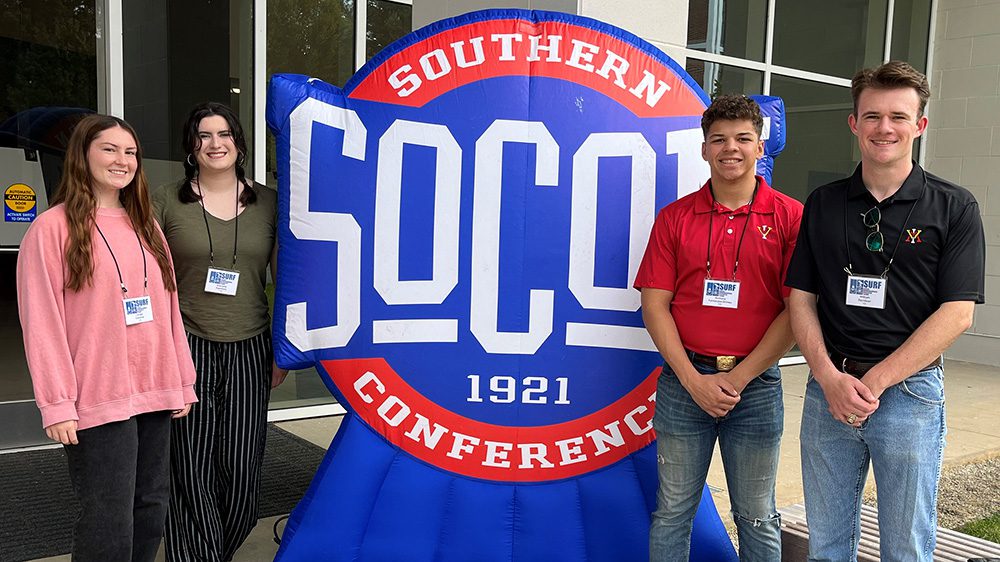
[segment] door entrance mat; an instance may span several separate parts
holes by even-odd
[[[63,448],[0,455],[0,559],[4,562],[18,562],[70,553],[73,527],[79,508],[72,491]],[[260,517],[264,518],[290,512],[305,492],[325,453],[323,449],[269,423],[260,496]]]

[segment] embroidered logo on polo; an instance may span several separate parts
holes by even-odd
[[[906,242],[912,244],[922,243],[920,236],[923,231],[916,228],[906,229],[905,233],[907,237]]]
[[[770,226],[763,225],[757,226],[757,230],[761,235],[763,240],[767,240],[768,235],[772,232],[773,228]]]

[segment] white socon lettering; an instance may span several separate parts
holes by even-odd
[[[386,303],[392,305],[425,304],[441,304],[458,283],[459,223],[461,187],[461,148],[445,126],[401,120],[396,120],[380,138],[377,171],[374,234],[374,286]],[[403,151],[406,144],[436,148],[433,221],[432,272],[431,279],[401,281],[399,277]]]
[[[301,351],[346,346],[360,325],[361,229],[354,217],[348,213],[320,212],[310,210],[312,135],[314,122],[344,131],[342,151],[343,156],[364,161],[367,131],[356,112],[329,104],[310,97],[293,110],[290,116],[289,166],[290,170],[289,227],[296,239],[337,242],[337,319],[335,325],[311,329],[307,326],[307,302],[287,304],[285,330],[287,339]],[[327,286],[326,281],[315,275],[310,282]]]
[[[539,186],[556,186],[558,182],[559,146],[542,123],[529,121],[495,120],[476,142],[473,214],[470,329],[487,353],[534,354],[552,332],[554,291],[531,289],[529,295],[529,332],[500,332],[498,328],[499,287],[500,222],[503,146],[506,141],[537,145],[535,183]]]
[[[639,267],[655,212],[656,153],[640,133],[594,133],[588,137],[574,155],[569,262],[569,288],[583,307],[589,309],[633,312],[639,309],[640,303],[639,293],[630,287]],[[631,163],[630,203],[627,275],[626,287],[597,287],[594,282],[596,267],[596,237],[600,229],[597,223],[598,187],[597,183],[599,159],[603,157],[630,157]],[[618,186],[606,186],[605,189],[614,189]]]
[[[710,175],[710,169],[708,164],[701,156],[701,145],[704,141],[704,137],[700,128],[667,132],[666,137],[666,155],[676,154],[678,162],[677,167],[677,200],[698,190],[706,182]]]

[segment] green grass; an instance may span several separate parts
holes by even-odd
[[[996,543],[1000,543],[1000,513],[996,513],[983,519],[971,522],[964,525],[957,530],[963,533]]]

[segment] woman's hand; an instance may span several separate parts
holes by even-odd
[[[182,409],[178,410],[173,410],[171,417],[173,419],[178,419],[187,416],[190,412],[192,404],[188,403]]]
[[[271,387],[272,389],[276,388],[283,383],[288,373],[289,370],[278,367],[275,362],[272,365],[272,370]]]
[[[45,428],[46,433],[49,438],[65,445],[74,445],[78,444],[77,433],[78,422],[75,420],[70,420],[50,425]]]

